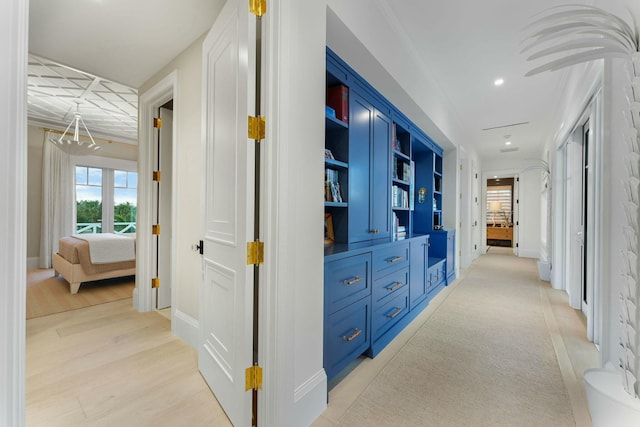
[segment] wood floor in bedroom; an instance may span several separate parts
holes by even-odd
[[[199,373],[197,367],[197,353],[193,348],[171,334],[170,320],[156,312],[140,313],[133,309],[131,298],[27,320],[26,389],[26,425],[30,427],[107,426],[131,427],[156,426],[232,426]]]

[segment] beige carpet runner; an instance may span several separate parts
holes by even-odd
[[[27,271],[27,299],[26,310],[28,319],[105,303],[132,297],[132,293],[135,286],[135,279],[130,277],[83,283],[77,295],[71,295],[68,282],[60,276],[54,277],[52,269],[40,269]]]
[[[444,302],[374,380],[367,387],[337,424],[344,427],[495,426],[520,426],[575,426],[571,405],[555,355],[553,345],[546,326],[539,293],[540,284],[535,265],[531,260],[512,257],[505,263],[505,255],[482,256],[468,269],[466,277],[458,283]]]

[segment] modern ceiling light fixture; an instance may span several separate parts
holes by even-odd
[[[80,102],[76,101],[77,105],[74,117],[60,137],[56,139],[50,137],[50,141],[56,146],[65,152],[70,155],[89,155],[101,149],[95,142],[84,122],[80,113]],[[79,137],[79,132],[80,122],[82,125],[91,142],[85,141],[81,141]],[[67,137],[67,133],[72,125],[74,126],[73,140]]]
[[[504,84],[504,79],[500,78],[499,78],[495,80],[494,83],[495,86],[500,86]]]

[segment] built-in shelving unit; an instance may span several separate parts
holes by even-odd
[[[327,107],[325,139],[325,342],[324,358],[326,375],[331,379],[362,353],[374,358],[429,302],[442,288],[455,279],[453,241],[456,232],[442,229],[443,173],[442,149],[386,99],[328,48],[327,53]]]

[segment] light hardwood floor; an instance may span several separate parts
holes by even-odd
[[[112,427],[175,426],[232,426],[199,373],[197,367],[197,355],[195,350],[171,334],[170,321],[157,312],[139,313],[133,309],[130,299],[27,320],[26,388],[26,407],[27,427],[107,426]]]

